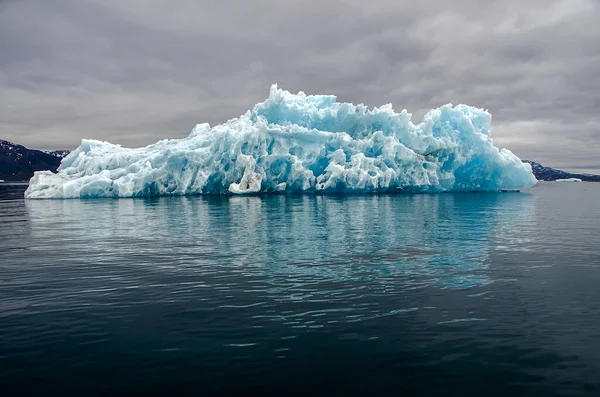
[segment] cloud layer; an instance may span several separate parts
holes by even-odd
[[[383,0],[373,3],[360,0],[332,1],[251,1],[83,0],[75,2],[50,2],[43,0],[0,0],[0,137],[36,148],[74,148],[84,136],[130,146],[146,145],[159,139],[186,136],[197,122],[219,123],[242,114],[255,103],[265,99],[273,82],[290,91],[336,94],[340,100],[377,106],[391,102],[398,111],[407,108],[417,122],[428,109],[448,103],[464,103],[489,109],[494,116],[493,135],[498,146],[507,147],[522,157],[573,170],[600,168],[600,29],[600,4],[595,0],[527,1],[507,0],[484,2],[462,0],[443,4],[437,1],[403,2]]]

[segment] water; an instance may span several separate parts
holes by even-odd
[[[600,183],[542,183],[524,193],[409,195],[222,197],[187,197],[111,200],[23,201],[24,186],[0,184],[0,389],[3,395],[46,392],[75,393],[94,391],[173,392],[204,395],[246,395],[254,391],[266,395],[357,395],[402,394],[482,396],[499,395],[600,395],[600,255]]]

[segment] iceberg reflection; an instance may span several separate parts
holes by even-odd
[[[515,193],[482,193],[478,194],[334,196],[202,197],[175,197],[128,200],[56,201],[27,201],[32,236],[55,245],[58,238],[64,251],[93,253],[98,260],[109,263],[116,260],[123,266],[135,266],[140,272],[165,271],[242,276],[242,281],[260,277],[268,287],[265,291],[278,299],[295,299],[293,279],[300,284],[329,282],[368,285],[372,292],[379,290],[389,293],[435,285],[442,288],[462,289],[490,283],[488,256],[491,249],[519,238],[519,229],[534,215],[530,195]]]

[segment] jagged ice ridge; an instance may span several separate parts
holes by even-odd
[[[131,149],[95,140],[83,140],[80,146],[64,158],[56,174],[49,171],[36,172],[24,196],[31,198],[127,197],[155,195],[236,194],[271,192],[419,192],[519,190],[536,184],[531,167],[508,150],[495,147],[490,134],[491,115],[484,110],[464,105],[453,106],[449,104],[428,112],[420,124],[413,124],[407,110],[396,114],[390,104],[371,109],[361,104],[339,103],[333,95],[292,94],[273,85],[268,98],[240,117],[213,127],[206,123],[197,125],[187,138],[163,140],[146,147]]]

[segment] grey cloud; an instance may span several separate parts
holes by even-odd
[[[266,97],[270,83],[277,83],[287,90],[335,94],[340,100],[377,106],[392,102],[397,110],[407,108],[416,122],[430,109],[448,103],[465,103],[489,109],[494,116],[493,133],[497,144],[511,149],[520,156],[570,168],[599,164],[600,143],[600,32],[598,3],[592,0],[534,1],[498,0],[484,3],[464,0],[443,4],[437,1],[409,2],[382,0],[374,4],[357,0],[341,2],[301,1],[177,1],[157,0],[50,2],[42,0],[0,1],[0,136],[32,147],[54,148],[75,147],[84,136],[134,146],[145,145],[162,138],[185,136],[194,124],[205,121],[214,124],[238,116]]]

